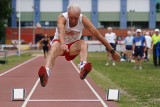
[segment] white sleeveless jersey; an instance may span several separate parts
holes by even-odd
[[[68,13],[66,12],[61,14],[65,17],[66,20],[65,31],[64,39],[65,37],[65,43],[68,44],[73,42],[77,40],[81,40],[80,39],[82,35],[82,31],[84,27],[82,21],[82,15],[81,13],[78,21],[78,24],[74,27],[70,28],[72,27],[69,27],[69,22]],[[59,39],[58,34],[58,30],[56,27],[56,31],[55,34],[54,39]]]

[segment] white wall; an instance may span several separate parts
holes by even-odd
[[[40,12],[62,12],[62,0],[40,0]]]
[[[98,12],[120,12],[120,0],[98,0]],[[133,1],[134,1],[135,0],[133,0]]]
[[[16,10],[18,13],[19,9],[19,1],[20,1],[20,11],[23,12],[33,12],[33,4],[34,4],[33,0],[21,0],[16,0]]]
[[[105,52],[106,50],[105,46],[103,45],[98,45],[100,44],[95,45],[89,44],[88,47],[88,51],[91,52]]]
[[[40,11],[43,12],[62,12],[63,5],[62,4],[62,0],[40,0]],[[120,0],[98,0],[98,12],[120,12]],[[127,12],[129,12],[131,10],[135,10],[137,12],[149,12],[150,6],[149,8],[150,0],[127,0]],[[91,12],[92,8],[92,0],[69,0],[69,4],[78,4],[81,8],[83,13],[84,12]],[[34,4],[34,0],[20,0],[20,8],[21,12],[33,12],[33,8],[32,8]],[[16,11],[19,11],[19,0],[16,0]]]
[[[69,4],[76,4],[80,6],[82,12],[91,12],[92,10],[92,0],[69,0]]]
[[[131,10],[135,10],[135,12],[149,12],[150,6],[149,8],[150,0],[127,0],[127,12],[129,12]]]

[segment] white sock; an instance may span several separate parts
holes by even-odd
[[[48,77],[50,73],[50,70],[47,66],[46,68],[47,73]]]
[[[87,62],[86,61],[82,61],[81,63],[80,61],[80,69],[84,67],[84,66]]]

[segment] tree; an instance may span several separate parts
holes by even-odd
[[[0,43],[4,43],[5,37],[5,25],[7,25],[7,21],[11,14],[11,0],[0,0]]]

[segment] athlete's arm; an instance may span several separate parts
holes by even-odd
[[[57,25],[59,38],[61,46],[61,49],[65,51],[68,51],[68,46],[66,45],[64,40],[65,30],[66,19],[65,19],[63,15],[62,17],[62,14],[58,16]]]
[[[83,16],[82,18],[82,22],[85,28],[87,28],[93,35],[99,39],[99,40],[107,49],[109,51],[112,53],[113,53],[112,56],[114,60],[119,61],[120,61],[120,57],[118,53],[117,52],[112,52],[114,51],[110,44],[108,42],[100,33],[90,21],[87,17]]]
[[[64,38],[65,30],[65,18],[61,15],[59,15],[58,18],[57,23],[58,33],[60,41],[61,44],[65,44]]]
[[[37,43],[41,44],[44,39],[43,38]]]
[[[106,39],[104,39],[104,38],[100,33],[94,26],[90,21],[89,19],[84,16],[82,18],[82,22],[85,28],[86,28],[96,37],[100,40],[101,43],[102,41],[103,46],[104,44],[107,49],[108,50],[110,50],[108,51],[112,50],[112,48]]]

